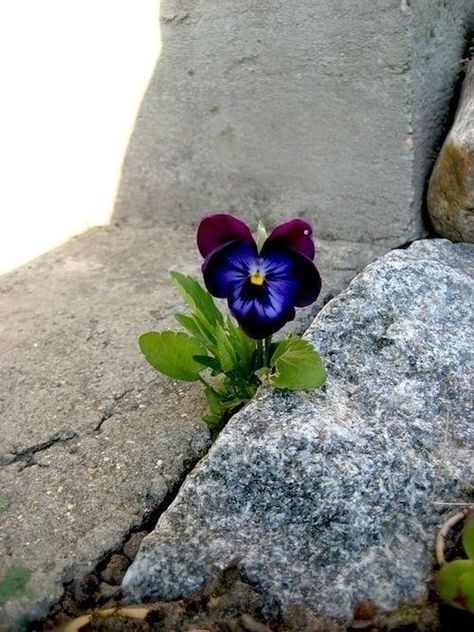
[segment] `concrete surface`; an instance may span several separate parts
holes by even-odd
[[[174,382],[156,375],[141,356],[137,344],[138,334],[151,329],[179,328],[172,315],[181,304],[167,274],[171,267],[190,274],[198,271],[201,259],[195,246],[193,228],[156,226],[150,228],[125,226],[95,229],[28,265],[0,278],[0,497],[7,497],[7,509],[0,512],[0,582],[12,566],[24,566],[32,572],[25,594],[0,606],[0,626],[16,626],[20,616],[42,617],[62,594],[63,584],[91,571],[106,552],[118,549],[130,530],[138,529],[145,516],[157,507],[208,447],[208,432],[200,420],[205,405],[199,386]],[[347,283],[367,258],[376,258],[378,251],[341,242],[318,244],[324,284],[319,306]],[[302,310],[295,328],[304,329],[314,311]]]
[[[298,2],[241,0],[162,0],[162,52],[146,94],[128,150],[116,207],[116,217],[127,218],[132,207],[134,221],[153,221],[159,208],[160,217],[188,221],[209,210],[224,209],[249,217],[285,218],[291,215],[303,215],[316,223],[320,238],[383,244],[386,250],[419,237],[423,231],[421,214],[423,191],[434,156],[435,145],[441,140],[469,29],[474,23],[473,0],[357,0],[302,0]]]
[[[0,332],[2,351],[0,365],[0,494],[8,499],[7,511],[0,512],[0,581],[11,566],[25,566],[32,572],[25,597],[8,601],[0,611],[0,631],[13,624],[23,612],[42,617],[62,593],[63,583],[93,568],[106,551],[118,548],[131,528],[137,528],[149,511],[156,509],[192,465],[206,451],[209,441],[207,429],[199,419],[206,405],[197,386],[177,384],[156,374],[143,360],[137,346],[137,335],[149,329],[173,326],[173,313],[180,301],[168,280],[168,268],[175,265],[188,273],[198,269],[199,257],[194,254],[192,231],[133,230],[95,229],[31,264],[0,278]]]
[[[350,622],[357,611],[369,602],[377,613],[394,610],[404,605],[425,603],[434,562],[434,539],[442,523],[458,504],[473,502],[474,462],[474,350],[472,346],[474,295],[474,246],[441,240],[420,240],[407,249],[393,251],[366,268],[345,291],[325,306],[305,335],[322,354],[329,376],[324,389],[301,393],[261,390],[254,402],[232,418],[206,456],[185,480],[175,501],[161,517],[154,531],[143,540],[139,553],[125,575],[123,586],[133,601],[169,599],[192,595],[235,565],[242,578],[264,595],[267,615],[298,605],[322,616]]]

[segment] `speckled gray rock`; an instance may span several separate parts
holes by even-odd
[[[451,503],[473,501],[474,467],[473,372],[474,247],[438,240],[417,242],[408,249],[393,251],[366,269],[319,314],[306,336],[321,350],[330,375],[325,390],[304,394],[266,391],[230,422],[211,450],[186,481],[177,498],[144,542],[123,583],[127,594],[134,599],[175,597],[192,594],[230,565],[237,564],[243,577],[264,593],[269,608],[299,604],[319,614],[349,620],[356,604],[370,599],[382,611],[425,598],[432,565],[433,537]]]
[[[436,232],[441,236],[458,241],[474,242],[474,58],[469,64],[464,81],[459,104],[454,123],[446,139],[437,161],[430,180],[427,199],[429,214]]]

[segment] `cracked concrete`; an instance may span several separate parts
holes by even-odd
[[[143,360],[137,346],[137,336],[146,329],[173,327],[173,313],[180,302],[168,279],[168,269],[172,264],[187,272],[196,272],[200,261],[193,251],[193,231],[189,229],[158,228],[131,231],[114,227],[91,231],[0,280],[0,325],[2,348],[0,367],[0,494],[9,499],[8,509],[0,514],[0,582],[10,567],[23,566],[31,571],[26,593],[0,607],[0,629],[16,628],[21,614],[42,617],[61,596],[64,583],[90,570],[107,551],[120,547],[126,534],[141,523],[163,500],[208,447],[209,433],[200,419],[205,405],[198,386],[178,384],[154,374]]]
[[[43,616],[60,600],[65,584],[92,571],[107,553],[119,549],[130,530],[138,529],[174,489],[209,446],[209,432],[200,420],[205,404],[199,386],[174,382],[155,374],[139,354],[136,337],[145,330],[176,327],[173,314],[182,305],[167,273],[172,266],[186,273],[198,273],[200,263],[192,227],[117,225],[93,230],[0,279],[0,336],[2,340],[0,362],[0,496],[8,498],[7,508],[0,512],[0,582],[10,567],[23,566],[32,572],[24,591],[0,606],[0,629],[18,629],[24,615],[34,620]],[[366,245],[342,242],[319,242],[319,257],[325,283],[319,306],[354,277],[355,272],[386,249],[386,244]],[[302,329],[310,322],[315,309],[302,311],[294,327]]]

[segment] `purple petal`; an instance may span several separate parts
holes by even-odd
[[[293,273],[298,280],[298,287],[294,302],[294,306],[301,307],[307,306],[315,302],[321,291],[321,277],[316,267],[312,261],[304,255],[295,251],[291,253],[293,261]]]
[[[262,250],[262,255],[271,251],[283,249],[290,249],[298,252],[313,261],[315,254],[315,246],[312,238],[313,230],[311,224],[300,218],[295,218],[284,223],[276,227],[269,236],[263,245]]]
[[[207,216],[202,219],[199,225],[197,233],[197,242],[199,251],[203,257],[207,257],[211,253],[218,248],[231,241],[242,241],[251,244],[256,244],[248,226],[242,221],[233,215],[222,213],[215,213]]]
[[[228,298],[233,291],[237,288],[241,288],[247,281],[251,270],[255,265],[257,258],[257,249],[255,243],[251,244],[240,241],[233,241],[213,250],[206,258],[202,266],[202,271],[205,284],[209,292],[214,296],[218,298]]]

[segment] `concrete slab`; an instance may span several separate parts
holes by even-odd
[[[27,567],[31,573],[25,596],[0,605],[0,626],[15,625],[15,618],[26,612],[33,616],[43,616],[62,593],[63,583],[93,567],[105,552],[120,547],[127,533],[140,525],[147,514],[158,506],[207,448],[210,436],[200,418],[205,406],[199,387],[174,383],[153,373],[143,360],[137,346],[137,335],[148,329],[173,326],[173,313],[179,302],[168,278],[168,268],[173,264],[190,273],[198,269],[198,257],[188,245],[193,243],[193,230],[121,230],[116,228],[92,231],[1,280],[0,325],[1,329],[0,396],[0,495],[8,499],[7,509],[0,513],[0,580],[12,566]]]

